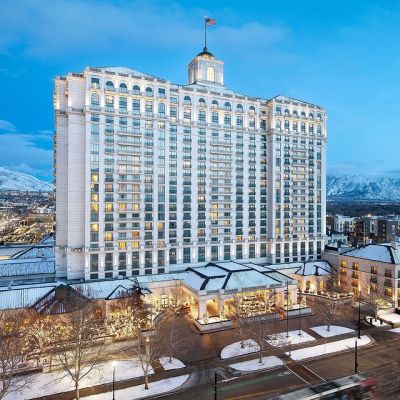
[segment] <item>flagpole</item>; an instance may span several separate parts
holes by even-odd
[[[204,45],[205,43],[204,49],[207,50],[207,23],[206,21],[207,17],[205,17],[204,20]]]

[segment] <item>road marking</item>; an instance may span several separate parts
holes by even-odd
[[[301,380],[307,384],[309,387],[310,383],[304,379],[298,374],[294,371],[288,367],[285,368],[287,368]]]
[[[326,382],[326,380],[312,370],[310,368],[303,364],[299,364],[303,367],[309,371],[314,375],[321,379],[321,380]]]

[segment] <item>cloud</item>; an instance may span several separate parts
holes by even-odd
[[[5,120],[0,120],[0,131],[10,131],[15,132],[17,130],[15,126],[10,122]]]
[[[121,1],[107,3],[103,1],[85,0],[41,0],[40,2],[32,0],[3,0],[0,5],[0,53],[10,54],[19,53],[35,58],[55,58],[67,54],[102,54],[106,56],[125,53],[127,57],[141,49],[157,51],[161,49],[187,49],[193,47],[193,43],[201,43],[203,35],[202,20],[206,10],[197,9],[189,11],[172,2]],[[232,27],[218,24],[213,30],[213,43],[223,42],[225,46],[247,54],[255,54],[259,48],[264,49],[272,43],[282,40],[287,32],[282,27],[265,25],[258,23],[241,24]]]

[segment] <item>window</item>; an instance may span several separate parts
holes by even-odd
[[[206,106],[206,102],[205,102],[204,98],[200,98],[198,102],[200,104],[197,104],[201,107],[205,107]]]
[[[209,81],[215,82],[215,69],[211,66],[210,65],[207,69],[207,75],[206,79]]]
[[[134,85],[132,89],[133,93],[133,94],[137,95],[140,94],[140,87],[138,85]]]
[[[166,96],[166,93],[165,88],[159,88],[158,91],[158,97],[163,98],[167,97]]]
[[[281,130],[281,121],[279,120],[277,120],[275,124],[275,128],[278,130]]]
[[[185,96],[184,99],[184,104],[187,105],[191,105],[191,98],[189,96]]]
[[[165,104],[161,103],[159,103],[158,106],[158,114],[161,116],[165,116]]]
[[[250,113],[255,113],[255,107],[254,106],[250,106],[249,109]]]
[[[228,102],[226,102],[224,106],[225,108],[225,110],[230,111],[231,109],[231,104]]]
[[[239,112],[243,112],[243,106],[240,104],[238,104],[236,108],[236,111]]]
[[[218,101],[217,100],[213,100],[211,106],[213,108],[218,108]]]
[[[94,92],[91,96],[91,105],[95,106],[99,106],[99,95],[98,95],[95,93]]]
[[[145,91],[146,96],[151,97],[153,96],[153,89],[151,87],[147,87]]]
[[[120,88],[120,92],[127,92],[127,85],[125,83],[121,83],[119,87]]]
[[[113,82],[111,81],[107,81],[105,87],[106,90],[113,90],[114,88]]]

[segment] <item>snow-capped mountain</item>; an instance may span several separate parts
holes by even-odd
[[[33,176],[15,171],[13,171],[0,167],[0,191],[12,190],[21,191],[27,191],[36,192],[40,191],[45,192],[50,192],[54,190],[53,186],[52,184],[38,179]]]
[[[328,176],[327,179],[327,198],[330,199],[377,200],[400,200],[400,178],[378,177],[369,177],[353,175],[340,176],[342,177]]]

